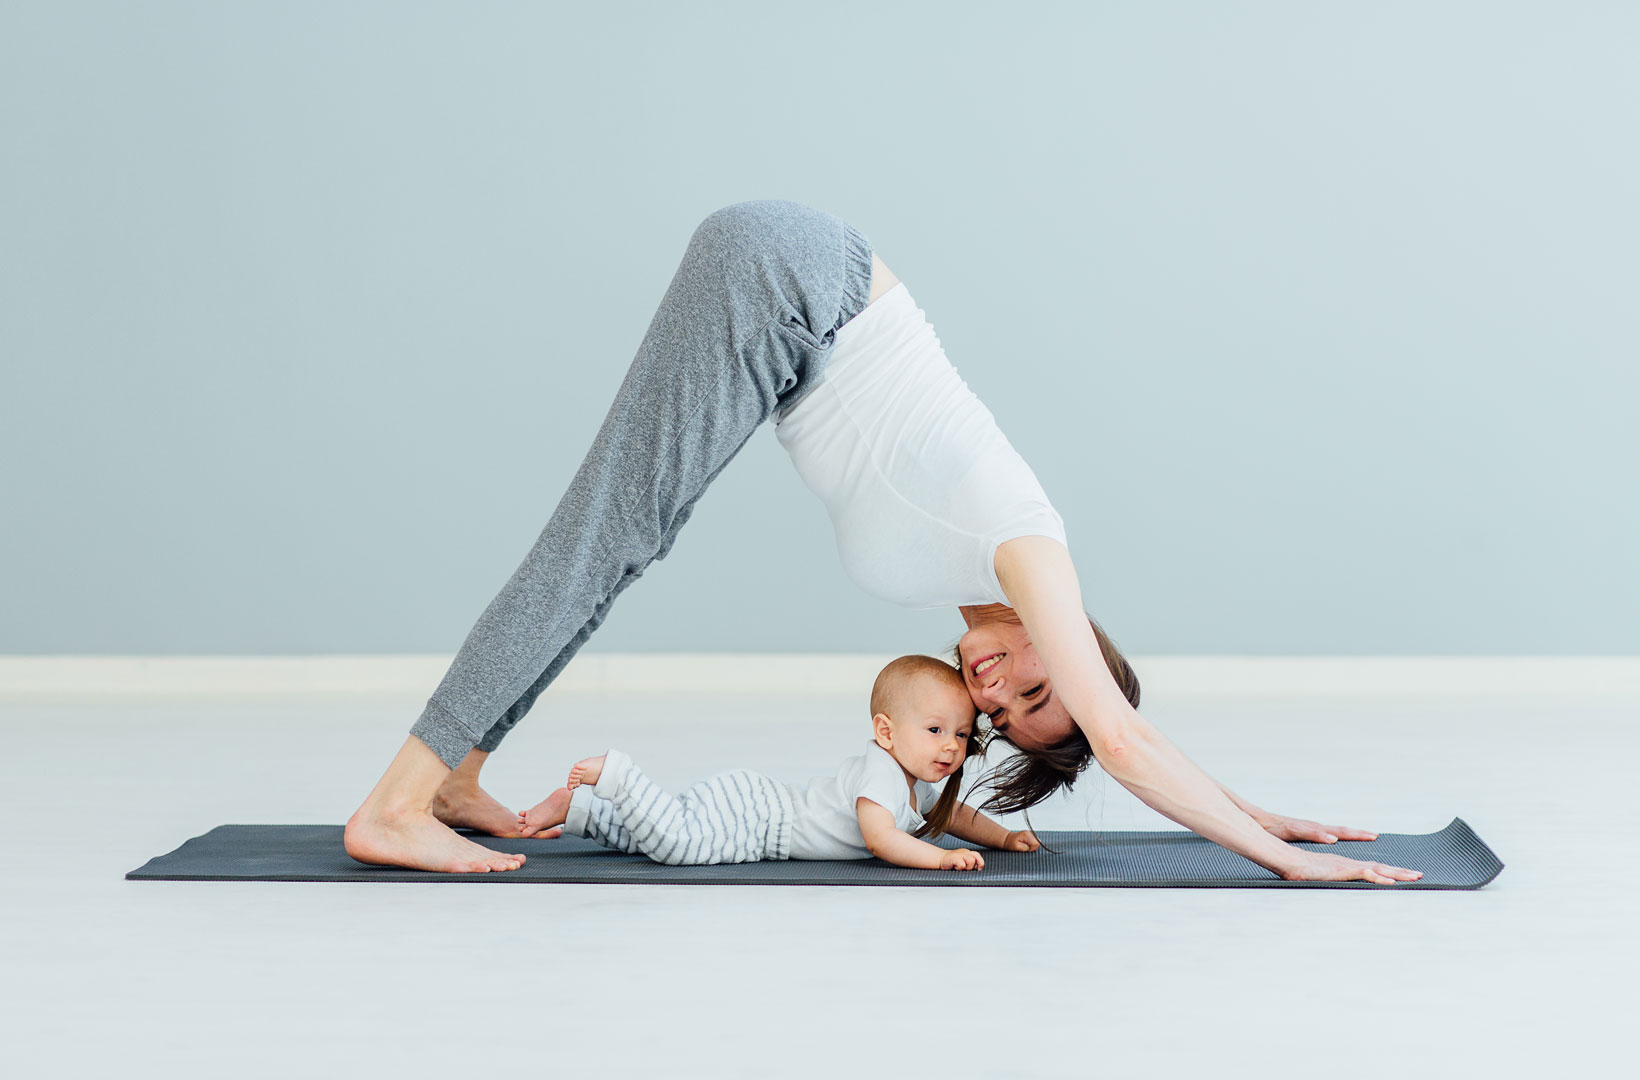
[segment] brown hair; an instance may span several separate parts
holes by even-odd
[[[875,680],[871,693],[870,706],[872,716],[882,713],[891,715],[899,699],[920,680],[930,678],[945,682],[964,696],[968,696],[966,685],[957,667],[936,657],[920,654],[911,654],[897,658],[884,667]],[[963,775],[963,763],[959,763],[947,777],[939,798],[917,831],[911,834],[914,838],[937,837],[944,834],[960,800],[959,793]],[[977,745],[979,713],[975,710],[975,731],[970,735],[964,762]]]
[[[1024,811],[1046,799],[1062,786],[1068,790],[1093,760],[1091,745],[1079,725],[1066,739],[1053,746],[1038,750],[1015,747],[1018,752],[999,766],[991,782],[994,791],[978,809],[1000,813]],[[1088,621],[1095,634],[1104,660],[1117,684],[1132,707],[1138,709],[1140,702],[1140,684],[1136,672],[1092,616],[1088,614]],[[1003,733],[990,728],[976,750],[984,755],[993,739],[1014,745]],[[961,656],[953,645],[954,662],[961,665]]]

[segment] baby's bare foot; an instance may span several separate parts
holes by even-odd
[[[583,783],[595,785],[599,780],[606,755],[600,755],[579,761],[570,771],[567,783],[568,789],[573,789]]]
[[[518,815],[518,827],[522,836],[526,838],[551,839],[561,835],[571,798],[568,788],[559,788],[530,810]],[[552,830],[543,834],[542,830]]]

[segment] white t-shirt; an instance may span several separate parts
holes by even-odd
[[[844,760],[835,775],[813,779],[806,788],[794,793],[794,818],[791,842],[791,859],[871,859],[858,824],[856,800],[864,796],[891,812],[896,827],[909,833],[924,825],[924,816],[937,802],[941,788],[916,779],[917,807],[912,806],[905,773],[890,753],[873,742],[865,754]]]
[[[1009,602],[996,576],[995,551],[1003,541],[1026,535],[1046,535],[1065,543],[1064,525],[1029,466],[1005,438],[992,415],[952,367],[931,326],[902,281],[837,330],[822,380],[776,426],[776,434],[806,485],[823,501],[833,522],[839,554],[846,573],[867,592],[910,609]]]

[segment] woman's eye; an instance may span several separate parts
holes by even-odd
[[[1025,692],[1025,696],[1033,696],[1043,689],[1042,683]]]

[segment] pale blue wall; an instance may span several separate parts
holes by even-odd
[[[698,219],[728,202],[769,196],[807,201],[856,222],[925,307],[954,362],[1034,468],[1065,517],[1090,608],[1136,653],[1632,653],[1640,651],[1636,410],[1640,21],[1632,5],[1376,4],[773,4],[39,3],[0,6],[0,574],[0,653],[451,652],[534,539],[580,458]],[[591,648],[602,650],[934,650],[961,630],[954,613],[906,613],[863,595],[840,572],[825,517],[765,428],[703,501],[671,554],[621,599]]]

